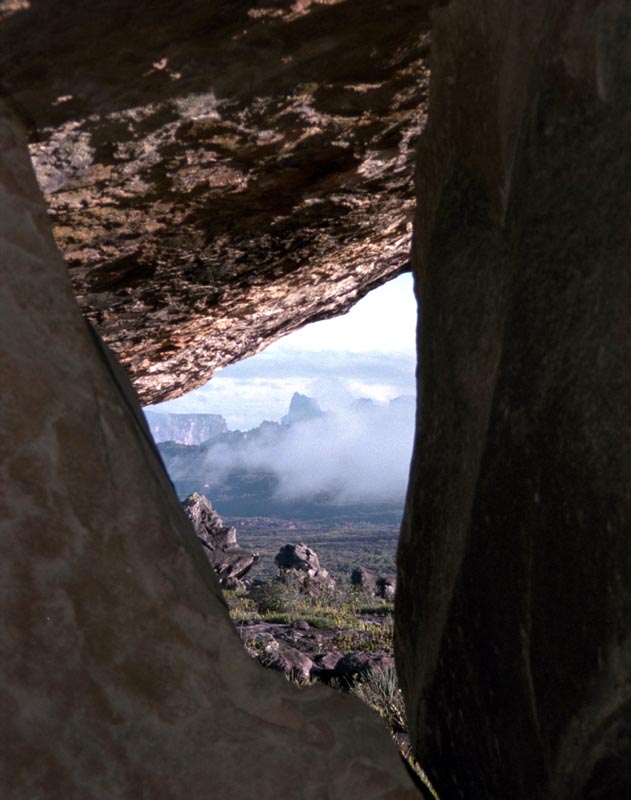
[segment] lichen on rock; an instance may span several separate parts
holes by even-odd
[[[425,119],[428,79],[429,23],[425,7],[411,0],[381,3],[297,3],[284,0],[269,7],[255,3],[141,2],[123,10],[115,1],[84,9],[57,6],[51,15],[41,3],[11,17],[0,30],[0,61],[4,89],[30,126],[32,159],[48,204],[56,241],[66,259],[80,306],[125,366],[144,404],[168,399],[203,383],[220,367],[251,354],[303,324],[345,311],[370,289],[408,268],[413,206],[414,144]],[[45,71],[29,68],[36,51]]]

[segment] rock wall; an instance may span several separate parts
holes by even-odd
[[[173,442],[189,446],[202,444],[212,438],[227,432],[227,424],[223,416],[216,414],[202,414],[198,413],[192,414],[155,412],[145,408],[144,415],[155,443],[166,442]]]
[[[0,610],[2,633],[0,788],[6,800],[100,800],[150,798],[364,798],[418,798],[380,719],[360,703],[321,686],[300,691],[278,674],[265,670],[247,657],[231,624],[216,579],[167,480],[136,401],[118,366],[89,332],[74,299],[64,262],[57,253],[23,140],[4,114],[0,116],[0,420]]]
[[[225,0],[141,0],[132,4],[119,0],[87,4],[33,0],[8,6],[14,13],[0,21],[0,90],[28,127],[33,162],[48,203],[57,242],[68,264],[79,304],[127,369],[144,404],[172,398],[208,380],[216,369],[250,354],[303,324],[345,311],[371,289],[408,268],[414,199],[413,184],[414,144],[425,118],[428,78],[428,3],[408,0],[229,2]]]
[[[631,253],[630,52],[631,10],[626,2],[530,2],[456,0],[435,13],[429,121],[419,148],[415,261],[420,308],[420,420],[399,557],[397,649],[415,743],[442,799],[591,800],[631,796],[631,396]]]
[[[631,524],[630,229],[631,12],[624,0],[482,0],[435,3],[429,121],[418,150],[414,263],[420,302],[419,426],[399,558],[397,629],[398,663],[417,751],[444,800],[616,800],[631,795]],[[0,1],[0,93],[26,127],[52,224],[82,308],[120,356],[145,402],[164,399],[202,382],[216,369],[306,322],[343,310],[369,289],[406,267],[413,198],[410,179],[414,137],[426,118],[428,3],[285,0],[264,6],[254,2],[55,3],[51,0]],[[249,662],[230,626],[218,588],[166,480],[129,387],[79,315],[14,123],[0,129],[0,375],[0,527],[3,633],[1,785],[9,798],[217,797],[407,797],[411,791],[380,726],[366,710],[321,689],[301,693]]]

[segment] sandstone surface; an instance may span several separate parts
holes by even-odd
[[[418,151],[414,262],[421,305],[418,432],[399,558],[397,594],[397,659],[416,750],[444,800],[620,800],[631,795],[631,547],[630,227],[631,11],[624,0],[480,0],[435,3],[429,122]],[[145,402],[174,396],[301,324],[339,311],[406,266],[412,204],[411,145],[426,116],[428,4],[410,1],[151,2],[56,3],[51,0],[0,1],[0,95],[25,125],[58,245],[65,256],[81,307],[115,349]],[[0,360],[0,507],[3,742],[0,783],[9,799],[235,796],[234,773],[249,775],[246,795],[291,797],[297,782],[286,766],[296,764],[307,797],[407,797],[408,790],[386,738],[366,711],[324,692],[298,692],[248,663],[229,624],[216,581],[172,494],[128,388],[79,315],[13,122],[0,129]]]
[[[206,381],[217,368],[250,354],[305,323],[345,311],[366,292],[409,267],[413,195],[414,143],[424,121],[428,80],[428,4],[413,1],[275,0],[271,3],[144,0],[131,4],[118,0],[85,5],[36,0],[9,6],[0,26],[0,70],[3,93],[28,126],[34,165],[47,200],[55,238],[66,260],[80,305],[127,369],[143,403],[165,400]]]
[[[379,798],[391,800],[418,797],[380,720],[360,703],[321,686],[299,691],[278,674],[262,668],[247,656],[230,621],[217,580],[164,473],[138,405],[122,371],[87,328],[74,299],[66,268],[54,245],[46,213],[17,124],[0,117],[0,363],[0,548],[2,637],[0,787],[6,800],[99,800],[151,798],[294,798]]]

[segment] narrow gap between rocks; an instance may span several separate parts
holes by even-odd
[[[258,355],[224,370],[204,387],[179,399],[144,409],[148,423],[182,504],[220,581],[233,619],[247,652],[265,666],[282,672],[301,687],[319,681],[359,697],[382,716],[409,767],[423,774],[412,758],[403,702],[394,664],[393,635],[396,548],[403,509],[414,429],[416,308],[411,277],[408,273],[375,290],[343,317],[314,324],[276,343]]]

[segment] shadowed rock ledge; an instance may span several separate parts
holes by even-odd
[[[420,421],[398,559],[397,654],[413,738],[442,800],[620,800],[631,795],[631,349],[631,146],[630,8],[628,2],[529,2],[456,0],[436,13],[433,31],[432,86],[428,124],[419,148],[415,264],[420,305]]]

